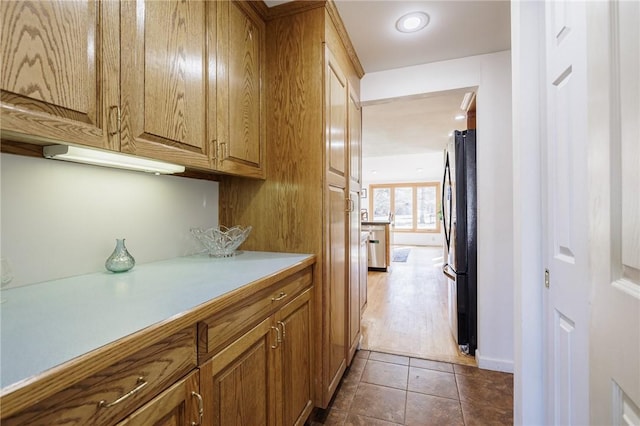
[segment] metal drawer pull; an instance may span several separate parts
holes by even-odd
[[[277,297],[273,297],[271,300],[272,302],[277,301],[279,301],[287,297],[287,294],[283,291],[281,291]]]
[[[283,340],[287,338],[286,337],[285,323],[281,321],[277,321],[277,324],[281,326],[282,330],[282,338]]]
[[[197,398],[198,402],[198,404],[199,422],[193,422],[192,421],[191,426],[199,426],[202,424],[204,409],[203,404],[203,400],[202,396],[198,393],[192,390],[191,395]]]
[[[110,403],[108,403],[104,400],[99,401],[98,406],[100,408],[108,408],[117,405],[138,392],[149,383],[143,379],[145,378],[141,376],[142,377],[138,377],[136,384],[137,386],[114,401]]]

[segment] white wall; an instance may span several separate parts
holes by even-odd
[[[116,238],[125,238],[127,247],[138,263],[143,263],[191,254],[200,249],[189,233],[190,226],[210,227],[218,224],[218,186],[216,182],[135,172],[6,154],[0,155],[1,177],[1,253],[11,264],[15,277],[10,286],[27,284],[69,276],[104,271],[104,262],[114,249]]]
[[[477,100],[478,224],[478,349],[477,356],[480,367],[513,372],[514,349],[513,316],[513,194],[511,108],[511,79],[510,50],[496,53],[366,74],[361,83],[361,98],[363,102],[454,89],[463,87],[478,86]]]
[[[373,183],[385,183],[416,182],[433,181],[442,182],[444,155],[441,151],[437,153],[428,153],[405,155],[384,156],[376,157],[364,157],[362,161],[363,175],[363,183],[367,186]],[[363,126],[366,126],[366,122],[363,122]],[[362,142],[366,144],[366,139]]]
[[[433,246],[442,247],[444,243],[444,238],[442,233],[418,233],[398,232],[394,232],[392,243],[395,245],[420,246]]]
[[[378,183],[427,182],[441,182],[443,171],[443,153],[426,153],[407,155],[364,157],[362,161],[363,165],[363,186],[370,194],[370,185]],[[444,241],[442,233],[394,233],[393,244],[404,245],[435,246],[441,246]],[[363,207],[370,210],[369,203],[371,198],[363,199]],[[363,126],[368,125],[364,121]]]

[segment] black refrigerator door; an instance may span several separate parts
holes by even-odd
[[[456,198],[455,202],[456,214],[456,230],[454,246],[456,255],[455,262],[455,270],[457,279],[458,344],[463,347],[467,347],[469,355],[474,355],[477,347],[477,214],[476,149],[476,130],[455,131],[455,150]]]

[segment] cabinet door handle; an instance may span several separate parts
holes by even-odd
[[[192,390],[191,395],[194,397],[198,400],[198,407],[199,421],[197,422],[193,422],[192,421],[191,426],[199,426],[202,424],[204,409],[203,399],[201,395],[198,393]]]
[[[99,401],[98,406],[100,408],[108,408],[116,405],[122,402],[135,394],[145,387],[149,383],[142,377],[138,377],[136,384],[137,386],[114,401],[110,403],[108,403],[104,400]]]
[[[276,337],[275,344],[271,345],[272,350],[273,349],[275,349],[280,345],[278,344],[282,341],[281,338],[281,332],[279,328],[274,326],[271,326],[271,330],[272,329],[276,331]]]
[[[108,135],[113,136],[117,135],[120,131],[121,123],[121,115],[120,108],[114,105],[109,107],[108,126]],[[115,130],[113,129],[115,124]]]
[[[348,212],[353,212],[355,209],[355,204],[354,200],[353,200],[349,198],[345,199],[346,204],[346,208],[345,211]]]
[[[277,297],[272,297],[271,301],[273,302],[282,300],[283,299],[287,297],[287,294],[283,291],[281,291]]]
[[[220,161],[224,161],[227,157],[228,155],[226,151],[227,151],[227,143],[225,142],[221,142],[219,143],[220,147],[220,152],[218,153],[220,158],[219,157]]]
[[[277,324],[281,327],[282,331],[282,338],[283,340],[286,339],[286,332],[285,323],[281,321],[277,321]]]
[[[217,162],[218,158],[218,148],[217,139],[216,141],[215,139],[211,141],[211,145],[213,153],[213,155],[212,159],[214,163]]]

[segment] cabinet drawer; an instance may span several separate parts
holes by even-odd
[[[147,426],[176,425],[180,426],[195,425],[201,425],[204,413],[203,404],[200,394],[199,383],[199,371],[195,370],[187,376],[183,378],[122,421],[116,426]]]
[[[31,407],[9,418],[2,420],[2,426],[19,425],[51,425],[55,424],[74,425],[100,425],[113,424],[126,416],[191,370],[196,367],[196,327],[190,327],[170,337],[147,347],[66,389],[44,400],[36,403]]]
[[[253,327],[290,301],[304,289],[310,286],[312,282],[312,275],[311,268],[307,268],[246,299],[225,309],[218,314],[212,316],[198,324],[198,338],[199,364],[211,357],[241,335]]]

